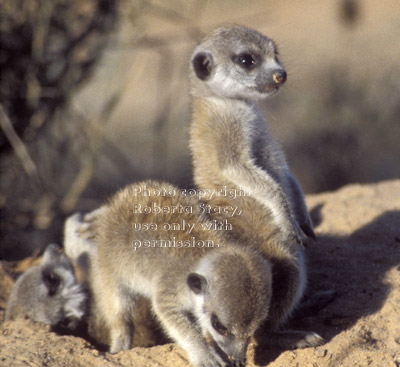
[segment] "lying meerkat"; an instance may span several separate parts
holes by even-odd
[[[213,208],[210,212],[211,218],[219,221],[228,220],[232,227],[227,233],[232,238],[245,245],[250,244],[263,252],[264,256],[273,263],[273,288],[270,313],[259,339],[290,348],[320,345],[323,339],[315,333],[295,331],[277,331],[287,319],[303,295],[306,283],[306,270],[301,243],[305,241],[305,236],[315,237],[311,220],[307,211],[301,188],[287,166],[283,151],[269,133],[264,119],[254,101],[275,94],[286,80],[286,71],[278,60],[276,46],[274,42],[257,31],[241,26],[234,25],[217,29],[204,38],[196,48],[192,56],[190,76],[193,114],[190,131],[190,145],[193,159],[194,181],[199,190],[233,191],[246,193],[234,198],[224,195],[205,196],[201,199]],[[229,216],[216,209],[231,206],[239,207],[236,215]]]
[[[13,320],[18,318],[27,317],[35,321],[40,322],[54,326],[60,326],[71,329],[75,328],[84,315],[86,310],[86,295],[82,288],[77,282],[72,264],[63,252],[60,251],[57,245],[52,244],[47,247],[40,263],[30,268],[19,277],[13,287],[8,300],[5,315],[5,320]]]
[[[165,332],[185,350],[193,364],[204,367],[244,366],[247,347],[250,339],[268,315],[271,293],[271,268],[268,260],[255,249],[238,246],[216,231],[205,230],[209,222],[205,215],[198,213],[198,200],[180,195],[178,189],[168,184],[149,181],[128,186],[114,196],[105,207],[104,211],[95,219],[93,230],[97,251],[94,255],[90,276],[96,312],[110,330],[110,352],[115,353],[132,347],[133,324],[130,316],[137,297],[144,296],[150,300],[153,311]],[[144,195],[145,190],[156,193],[161,187],[177,193],[170,196]]]

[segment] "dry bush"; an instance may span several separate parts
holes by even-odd
[[[198,36],[198,31],[184,13],[186,2],[172,1],[168,4],[143,0],[53,0],[15,0],[1,5],[0,66],[0,117],[2,130],[0,130],[0,168],[3,174],[0,184],[0,206],[2,220],[0,224],[0,258],[12,259],[26,256],[35,248],[44,246],[50,242],[62,240],[62,220],[73,210],[90,209],[116,188],[118,181],[101,172],[93,181],[99,157],[106,158],[108,164],[125,172],[122,184],[130,179],[138,178],[126,154],[120,151],[118,144],[109,140],[103,129],[125,92],[126,79],[108,97],[98,113],[84,113],[69,102],[83,84],[90,79],[105,50],[148,48],[160,49],[164,59],[159,64],[160,83],[169,81],[170,76],[164,67],[174,59],[168,46],[180,41],[183,33],[192,37]],[[153,18],[184,26],[185,31],[175,35],[165,34],[148,37],[141,33],[140,26],[136,27],[138,17],[150,13]],[[160,106],[152,131],[158,138],[163,139],[163,129],[172,101],[164,98],[160,89]],[[113,30],[125,27],[130,36],[119,38],[120,33]],[[195,1],[193,11],[200,10],[202,1]],[[90,194],[81,198],[85,190]]]
[[[94,63],[98,60],[106,39],[115,23],[117,1],[100,0],[78,1],[56,0],[52,1],[38,0],[16,0],[1,3],[1,11],[0,48],[2,52],[0,63],[0,99],[13,124],[15,131],[26,141],[32,141],[48,124],[56,110],[66,103],[78,85],[90,76]],[[0,149],[5,149],[9,141],[0,134]]]
[[[66,111],[70,97],[82,83],[90,77],[117,19],[117,0],[17,0],[1,2],[0,37],[0,99],[1,105],[0,160],[2,175],[0,204],[2,220],[0,229],[2,242],[0,257],[11,256],[11,247],[22,247],[22,256],[28,252],[35,241],[44,247],[43,238],[24,240],[21,231],[48,228],[59,213],[54,213],[54,205],[71,183],[71,170],[76,169],[77,155],[84,153],[87,145],[82,138],[82,121],[71,121]]]

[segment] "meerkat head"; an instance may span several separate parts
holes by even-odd
[[[270,303],[272,278],[270,265],[259,256],[240,250],[231,249],[230,253],[215,253],[203,259],[194,273],[188,274],[187,283],[194,299],[194,315],[205,339],[227,362],[230,366],[232,363],[235,367],[244,366],[247,348],[250,338],[263,321],[267,318]]]
[[[39,290],[41,301],[46,314],[47,322],[53,325],[60,323],[61,326],[71,328],[75,327],[78,322],[84,314],[84,305],[86,297],[76,279],[73,266],[65,254],[60,250],[56,244],[51,244],[46,249],[41,262],[40,267],[41,284]]]
[[[217,29],[206,37],[196,48],[191,60],[192,93],[204,96],[216,96],[228,98],[249,99],[255,99],[264,98],[277,92],[286,80],[286,71],[277,59],[278,52],[275,43],[270,39],[258,32],[243,26],[230,26]]]
[[[45,251],[41,263],[41,275],[43,283],[50,297],[55,295],[60,292],[60,290],[66,286],[69,286],[76,282],[73,267],[70,261],[60,250],[56,244],[50,244]]]

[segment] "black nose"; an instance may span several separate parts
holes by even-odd
[[[282,84],[286,81],[287,77],[287,74],[285,70],[277,70],[272,73],[272,75],[273,81],[278,85]]]

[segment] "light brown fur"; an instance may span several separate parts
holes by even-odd
[[[97,247],[90,276],[90,280],[97,312],[110,330],[110,351],[114,353],[131,347],[134,324],[129,318],[138,296],[145,296],[151,301],[153,311],[166,333],[183,347],[194,365],[217,367],[223,365],[239,367],[243,365],[249,339],[259,327],[268,314],[271,289],[270,265],[255,249],[239,247],[219,232],[200,229],[202,224],[209,223],[207,217],[199,212],[199,202],[195,199],[182,196],[177,188],[167,184],[147,181],[129,186],[116,194],[94,222],[94,241]],[[146,214],[137,212],[138,205],[148,207],[154,205],[169,208],[180,206],[193,208],[193,212]],[[186,241],[193,241],[208,241],[208,246],[159,246],[163,240]],[[162,224],[183,222],[194,224],[191,233],[181,230],[162,231]],[[152,190],[166,188],[177,192],[171,196],[144,196],[144,188]],[[134,229],[134,223],[157,225],[157,230],[149,231]],[[154,247],[144,247],[145,241],[153,241]],[[226,331],[218,332],[223,327]]]
[[[82,280],[89,291],[88,304],[89,311],[87,316],[88,332],[90,337],[96,342],[99,347],[105,347],[110,345],[110,337],[108,329],[90,296],[90,290],[91,286],[89,278],[90,266],[92,264],[94,254],[97,250],[97,245],[93,242],[95,236],[93,227],[97,217],[101,214],[104,207],[100,207],[84,215],[80,213],[75,213],[66,219],[64,226],[64,239],[63,244],[64,250],[68,257],[77,265],[74,267],[80,271]],[[135,326],[133,334],[133,347],[149,347],[166,343],[168,341],[151,311],[151,305],[148,299],[142,297],[138,297],[131,316],[134,321]]]
[[[273,293],[269,317],[259,334],[260,343],[268,342],[292,348],[320,344],[322,340],[316,333],[296,332],[276,332],[287,319],[299,301],[305,289],[306,273],[301,243],[306,234],[313,236],[311,221],[306,210],[301,190],[288,168],[282,150],[269,133],[262,115],[252,100],[258,97],[265,97],[277,91],[281,84],[276,82],[276,75],[281,75],[283,68],[277,60],[276,47],[271,40],[255,31],[244,27],[232,26],[214,31],[201,42],[193,54],[191,78],[192,90],[192,120],[190,132],[190,144],[192,152],[195,183],[199,190],[220,190],[224,188],[238,192],[243,189],[247,194],[233,199],[226,196],[203,197],[203,201],[216,208],[226,206],[238,206],[242,214],[231,217],[221,214],[211,214],[212,219],[222,220],[227,219],[234,228],[226,233],[239,243],[259,249],[273,265]],[[235,64],[237,53],[247,55],[251,54],[258,63],[248,71]],[[255,89],[267,92],[258,93]]]

